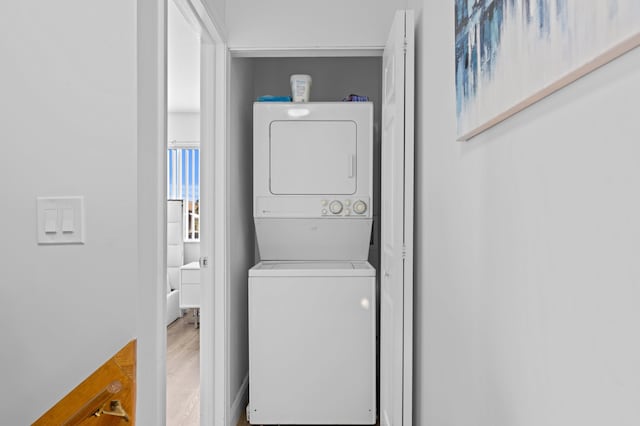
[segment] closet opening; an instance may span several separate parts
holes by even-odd
[[[251,56],[251,52],[231,52],[229,71],[229,124],[228,131],[230,155],[229,191],[231,210],[229,232],[233,237],[230,242],[231,250],[228,326],[231,338],[228,344],[229,399],[230,405],[229,424],[248,425],[245,408],[250,402],[248,398],[249,341],[247,273],[249,269],[262,260],[256,242],[253,211],[253,152],[253,104],[259,97],[269,95],[278,97],[291,95],[290,76],[296,74],[306,74],[313,77],[309,102],[340,102],[356,95],[368,98],[373,104],[373,224],[369,247],[368,261],[376,270],[380,270],[380,204],[382,73],[382,62],[381,51],[371,51],[361,55],[351,56],[337,56],[341,53],[318,56],[285,56],[287,52],[279,52],[279,57]],[[380,278],[376,275],[377,351],[379,360],[379,322]],[[379,386],[379,365],[376,369],[377,382]],[[379,387],[376,393],[379,400]]]

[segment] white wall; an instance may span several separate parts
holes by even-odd
[[[180,142],[200,142],[200,116],[199,112],[169,112],[167,122],[167,138],[169,142],[173,141]]]
[[[225,0],[204,0],[204,3],[210,13],[222,19],[225,15]]]
[[[226,0],[226,25],[228,30],[229,48],[266,48],[270,49],[296,47],[342,47],[346,46],[379,47],[384,45],[395,10],[406,8],[407,0],[327,0],[323,1],[275,0],[266,1],[246,0]]]
[[[186,20],[181,9],[176,6],[175,0],[167,0],[167,49],[166,53],[167,67],[167,108],[169,112],[198,112],[200,108],[200,37],[193,25]]]
[[[0,6],[0,54],[2,58],[0,109],[1,129],[5,150],[0,159],[0,173],[2,205],[0,232],[4,241],[1,258],[3,294],[0,303],[0,321],[3,325],[0,355],[2,424],[30,424],[136,335],[135,315],[137,279],[136,117],[136,4],[129,1],[90,2],[67,0],[59,2],[2,2]],[[86,244],[70,246],[37,246],[36,241],[36,196],[81,195],[85,197],[86,223]]]
[[[203,2],[214,22],[219,26],[218,30],[225,31],[226,11],[226,0],[203,0]]]
[[[468,143],[455,142],[454,50],[453,2],[411,1],[418,10],[417,77],[417,175],[415,321],[415,425],[463,426],[640,425],[640,340],[638,336],[640,288],[640,205],[638,194],[640,183],[637,95],[640,91],[640,52],[639,48],[537,104]]]
[[[187,264],[193,262],[199,261],[200,255],[200,242],[184,242],[184,263]]]
[[[252,121],[253,73],[250,59],[233,59],[231,64],[230,109],[231,124],[229,129],[230,145],[230,187],[229,191],[230,201],[230,252],[229,257],[230,267],[229,296],[230,300],[229,321],[230,338],[228,351],[229,357],[229,394],[231,398],[230,404],[235,404],[235,409],[243,410],[245,406],[247,389],[241,387],[248,376],[248,269],[254,265],[254,255],[253,194],[252,188],[253,176],[253,144]]]

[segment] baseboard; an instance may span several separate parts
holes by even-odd
[[[229,416],[230,420],[229,426],[233,426],[237,425],[241,415],[246,406],[248,402],[248,385],[249,377],[247,373],[242,383],[238,392],[235,397],[233,402],[230,408]]]

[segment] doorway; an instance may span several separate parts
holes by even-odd
[[[136,376],[138,380],[137,407],[138,421],[143,424],[162,425],[166,423],[166,371],[167,243],[167,88],[166,61],[167,47],[166,26],[168,1],[175,1],[192,27],[200,34],[200,111],[203,118],[200,123],[200,162],[202,166],[200,193],[200,273],[201,277],[200,354],[200,400],[209,402],[200,406],[200,424],[214,425],[214,413],[221,409],[215,401],[225,380],[214,380],[214,376],[221,378],[224,373],[220,359],[224,357],[223,343],[213,340],[225,332],[217,329],[225,323],[218,318],[224,314],[224,294],[218,296],[219,283],[225,280],[226,245],[225,224],[226,202],[225,198],[226,154],[225,123],[227,49],[219,23],[214,21],[205,8],[202,0],[141,0],[137,2],[138,139],[137,164],[138,210],[138,308],[137,313],[138,359],[145,361],[139,363]],[[214,286],[216,293],[214,310]]]
[[[166,389],[166,426],[198,426],[200,422],[200,273],[199,268],[200,248],[200,34],[192,27],[181,9],[184,5],[172,0],[167,0],[167,155],[166,173],[167,179],[167,284]]]

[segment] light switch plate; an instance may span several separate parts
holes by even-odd
[[[67,196],[63,197],[37,197],[37,238],[38,244],[85,244],[85,236],[84,199],[82,196]],[[55,223],[52,223],[52,219],[55,219]]]

